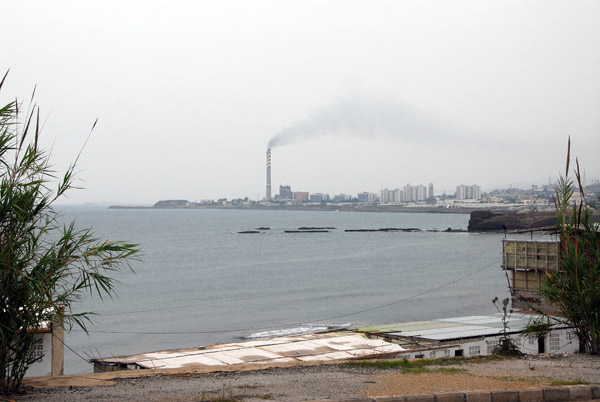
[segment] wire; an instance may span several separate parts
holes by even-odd
[[[67,345],[61,338],[57,337],[53,334],[52,333],[53,338],[58,340],[58,341],[62,343],[62,345],[68,349],[77,356],[81,359],[85,361],[86,363],[90,364],[90,361],[81,355],[76,351]],[[98,366],[96,366],[100,369],[105,372],[107,372],[107,370],[102,367]]]
[[[76,351],[70,347],[61,339],[53,334],[52,333],[53,338],[58,340],[65,347],[81,359],[85,361],[88,364],[93,364],[87,359],[81,355]],[[108,372],[108,370],[103,367],[99,365],[94,365],[95,369],[98,369],[103,371],[104,372]],[[81,375],[74,375],[73,377],[87,378],[91,378],[89,376],[79,374]],[[39,379],[41,380],[34,380],[28,382],[32,383],[44,381],[44,379]],[[0,398],[0,402],[4,399]]]
[[[445,284],[421,293],[406,298],[382,305],[367,309],[357,312],[325,318],[317,320],[313,320],[316,322],[328,320],[366,312],[373,311],[373,310],[386,307],[408,300],[430,293],[455,283],[461,280],[476,274],[488,268],[493,265],[499,263],[495,261],[492,263],[479,269]],[[165,360],[173,357],[156,357],[151,359],[152,361]],[[251,330],[268,329],[273,327],[267,327],[265,328],[256,328]],[[302,323],[295,323],[293,324],[287,324],[290,325],[299,325]],[[226,332],[224,331],[215,331],[218,332]],[[120,332],[123,333],[130,333],[128,332]]]
[[[219,302],[226,301],[224,302],[262,299],[271,297],[310,291],[350,284],[360,282],[365,282],[366,279],[373,279],[403,274],[407,270],[402,270],[395,272],[376,275],[371,275],[367,278],[363,278],[331,284],[274,293],[263,295],[242,297],[222,299],[207,298],[197,300],[199,303],[169,307],[128,311],[124,312],[108,313],[98,313],[98,315],[107,316],[112,316],[160,311],[179,310],[206,305],[205,301]],[[430,267],[445,264],[449,262],[479,255],[486,253],[490,249],[486,248],[482,251],[466,255],[462,255],[453,259],[446,259],[438,263],[430,264],[420,264],[415,266],[410,270],[419,269],[426,266]]]
[[[451,285],[457,282],[466,278],[474,275],[490,267],[499,263],[499,260],[498,260],[479,269],[450,282],[424,292],[382,305],[367,309],[347,314],[330,317],[324,319],[316,320],[318,322],[333,319],[341,318],[362,313],[368,312],[400,303],[409,300],[431,293],[435,291]]]
[[[490,267],[499,263],[499,259],[489,264],[466,275],[460,277],[452,281],[412,296],[404,298],[388,303],[357,311],[344,314],[311,320],[313,322],[321,322],[350,316],[372,311],[401,303],[433,292],[456,283],[466,278],[474,275]],[[94,333],[128,334],[147,335],[167,335],[190,334],[210,334],[231,332],[254,331],[270,329],[276,328],[280,328],[282,325],[255,328],[243,328],[222,330],[208,331],[119,331],[91,330],[87,332]],[[285,326],[293,326],[306,324],[304,322],[287,323]]]

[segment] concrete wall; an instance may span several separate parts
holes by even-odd
[[[423,349],[399,354],[395,357],[408,359],[427,358],[455,357],[460,356],[467,357],[492,355],[495,345],[499,343],[500,335],[496,336],[490,336],[458,341],[453,341],[447,345],[434,348]],[[570,329],[555,329],[543,340],[544,348],[543,353],[574,353],[578,352],[579,346],[577,338]],[[526,354],[535,355],[539,353],[539,346],[537,340],[527,338],[521,334],[513,334],[511,336],[521,351]]]
[[[540,389],[508,390],[475,391],[461,392],[430,393],[426,394],[371,397],[366,397],[351,399],[352,402],[554,402],[577,401],[584,402],[596,400],[600,400],[600,386],[596,385],[573,385],[575,386],[553,387],[544,387]],[[330,402],[336,401],[327,400]]]

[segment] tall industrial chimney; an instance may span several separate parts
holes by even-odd
[[[267,176],[266,181],[266,199],[267,201],[271,201],[271,151],[270,147],[267,151],[267,168],[266,172]]]

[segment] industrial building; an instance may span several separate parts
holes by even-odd
[[[304,202],[309,200],[309,193],[307,192],[303,192],[299,191],[297,192],[293,192],[292,195],[293,200],[301,202]]]
[[[289,200],[293,199],[293,195],[291,189],[292,188],[288,185],[280,185],[279,192],[279,197],[280,199]]]

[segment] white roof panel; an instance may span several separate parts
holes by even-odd
[[[321,361],[353,358],[359,356],[365,356],[401,352],[406,350],[398,345],[379,340],[371,340],[357,334],[340,334],[328,333],[326,334],[313,334],[280,338],[211,346],[203,348],[192,348],[142,354],[104,359],[94,359],[100,363],[135,364],[145,368],[176,368],[196,366],[212,366],[231,365],[248,363],[261,364],[278,362],[309,361]]]

